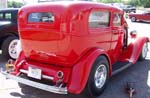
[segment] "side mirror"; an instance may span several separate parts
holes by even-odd
[[[133,38],[137,36],[137,32],[138,31],[134,30],[130,32],[130,36]]]

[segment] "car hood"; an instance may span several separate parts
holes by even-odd
[[[0,21],[0,26],[11,24],[11,22],[9,21]]]

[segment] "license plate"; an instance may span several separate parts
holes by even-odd
[[[28,76],[36,79],[40,79],[41,80],[42,73],[41,69],[40,69],[29,67],[28,70]]]

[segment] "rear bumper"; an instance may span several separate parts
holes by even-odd
[[[68,93],[67,88],[68,87],[61,87],[53,86],[41,83],[26,79],[23,78],[18,76],[12,75],[6,72],[2,72],[2,74],[6,76],[6,78],[12,79],[18,81],[20,83],[30,86],[40,89],[50,92],[60,94],[67,94]]]

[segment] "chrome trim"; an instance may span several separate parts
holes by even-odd
[[[42,75],[42,78],[50,80],[54,80],[54,77],[49,76],[45,75]],[[26,70],[20,69],[20,73],[21,72],[25,74],[28,74],[28,71]]]
[[[16,76],[10,74],[6,72],[2,72],[2,74],[6,76],[6,78],[12,79],[17,81],[23,84],[34,87],[40,89],[54,93],[61,94],[67,94],[68,93],[67,88],[68,87],[63,87],[59,88],[61,87],[52,86],[44,84],[29,80]]]

